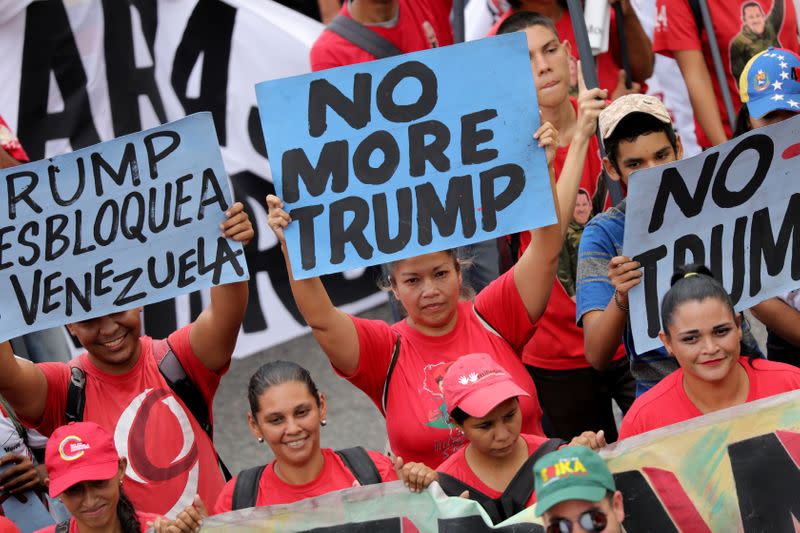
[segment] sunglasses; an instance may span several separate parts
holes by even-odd
[[[607,525],[607,515],[602,511],[598,509],[591,509],[581,514],[576,523],[585,531],[592,533],[598,533],[604,531]],[[546,530],[546,533],[571,533],[573,530],[573,522],[565,518],[557,518],[552,520]]]

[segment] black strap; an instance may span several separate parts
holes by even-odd
[[[688,0],[688,2],[692,12],[698,32],[698,36],[702,36],[704,30],[704,26],[701,9],[698,0]]]
[[[369,53],[378,59],[401,55],[402,51],[398,49],[395,45],[377,33],[350,17],[341,15],[337,15],[326,28],[335,33],[356,46]]]
[[[85,402],[85,386],[86,378],[85,373],[80,366],[79,360],[73,360],[74,362],[70,364],[70,381],[68,385],[66,411],[66,419],[68,423],[73,422],[79,422],[83,421]]]
[[[495,524],[503,521],[523,510],[534,489],[534,477],[533,466],[541,457],[558,449],[565,442],[560,439],[553,438],[548,440],[538,447],[522,465],[499,498],[492,498],[462,481],[443,473],[439,473],[439,483],[445,493],[450,496],[460,496],[465,490],[469,491],[469,498],[479,503],[484,509]]]
[[[262,465],[241,471],[237,477],[235,482],[232,500],[232,510],[237,510],[255,507],[259,482],[266,465]]]
[[[0,394],[0,404],[7,415],[7,418],[11,421],[14,426],[16,431],[22,440],[26,448],[30,449],[27,429],[21,424],[9,402]]]
[[[56,525],[55,529],[55,533],[69,533],[70,519],[61,522]]]
[[[382,397],[382,409],[385,417],[386,414],[389,386],[390,380],[398,360],[401,346],[401,339],[398,334],[394,347],[384,384],[384,387]]]
[[[337,450],[336,452],[354,476],[360,485],[364,486],[374,484],[378,484],[383,481],[377,468],[374,462],[367,452],[363,447],[358,446],[341,450]]]

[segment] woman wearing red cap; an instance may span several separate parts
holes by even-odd
[[[494,523],[499,523],[535,502],[533,465],[538,458],[564,445],[564,441],[521,433],[522,421],[519,400],[529,394],[515,383],[508,372],[499,365],[487,354],[477,353],[463,356],[448,368],[443,381],[443,392],[449,416],[469,443],[436,468],[440,475],[439,483],[447,494],[453,496],[462,495],[480,503]],[[595,433],[588,431],[572,440],[571,445],[582,444],[596,449],[606,445],[603,432]]]
[[[637,398],[622,421],[620,432],[621,439],[694,418],[709,413],[800,388],[800,369],[783,363],[742,356],[740,345],[742,334],[741,317],[735,310],[730,296],[722,284],[713,277],[709,269],[701,265],[689,265],[677,269],[672,277],[670,290],[665,294],[661,304],[662,331],[658,335],[668,351],[681,367],[664,378],[654,387]]]
[[[68,521],[42,529],[37,533],[109,533],[141,533],[153,525],[157,532],[190,532],[199,529],[200,517],[207,514],[199,500],[181,512],[175,521],[166,520],[154,514],[136,511],[123,490],[123,480],[127,463],[126,458],[119,458],[112,435],[94,422],[81,422],[59,427],[51,434],[46,447],[45,460],[49,481],[49,493],[51,497],[60,499],[72,516]]]
[[[550,123],[545,123],[534,136],[546,151],[556,209],[560,223],[531,231],[532,244],[512,269],[491,283],[472,301],[464,299],[460,263],[454,251],[442,251],[400,260],[389,265],[389,282],[392,291],[407,313],[406,319],[393,325],[380,321],[353,317],[334,307],[320,279],[289,280],[298,307],[320,345],[337,371],[369,396],[385,416],[389,441],[392,451],[403,458],[435,467],[464,444],[464,438],[449,421],[439,383],[442,369],[465,353],[483,351],[505,367],[518,385],[529,394],[521,398],[522,422],[525,432],[542,434],[540,409],[532,380],[520,360],[520,353],[535,331],[535,324],[544,311],[552,288],[564,235],[573,210],[583,165],[577,158],[565,167],[556,187],[553,164],[558,135]],[[285,245],[284,230],[292,222],[280,199],[270,194],[267,198],[270,226],[278,238],[290,273],[291,267]]]

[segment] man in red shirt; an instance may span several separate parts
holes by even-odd
[[[125,479],[125,490],[137,510],[173,517],[192,503],[197,493],[205,502],[214,502],[224,483],[212,441],[186,406],[167,383],[158,366],[159,358],[171,350],[208,407],[208,420],[212,420],[211,405],[221,377],[228,369],[248,300],[247,281],[212,287],[209,304],[193,323],[171,334],[166,342],[141,336],[141,307],[71,324],[66,326],[88,351],[75,360],[85,373],[83,420],[97,423],[113,435],[118,452],[128,459]],[[23,423],[47,436],[67,422],[67,393],[73,366],[65,363],[33,363],[15,358],[8,341],[0,345],[0,392],[10,403]],[[253,237],[253,229],[241,203],[237,202],[228,209],[223,231],[228,238],[245,243]]]
[[[450,22],[450,14],[452,7],[452,0],[346,0],[340,11],[340,16],[349,17],[362,24],[394,45],[402,54],[453,44],[453,34]],[[375,56],[327,28],[320,36],[312,47],[310,54],[312,72],[316,71],[374,60]]]
[[[657,13],[653,47],[656,52],[675,58],[684,77],[696,119],[698,142],[704,148],[715,146],[729,139],[732,133],[722,97],[719,80],[711,74],[714,70],[707,34],[698,25],[688,0],[657,0]],[[799,52],[797,18],[793,0],[707,0],[724,69],[735,112],[739,110],[741,104],[738,91],[738,74],[749,59],[758,52],[772,46],[785,48],[795,52]]]
[[[575,322],[576,304],[557,277],[546,309],[538,323],[536,333],[523,350],[523,359],[535,383],[540,403],[550,425],[548,433],[567,441],[587,430],[603,429],[609,442],[616,440],[617,431],[612,409],[612,397],[626,410],[634,400],[634,385],[622,345],[618,347],[612,364],[603,372],[595,371],[587,361],[584,352],[583,333]],[[542,121],[550,121],[560,132],[555,164],[556,175],[560,176],[567,163],[583,165],[581,188],[591,195],[600,197],[594,201],[598,211],[605,209],[609,202],[605,187],[601,187],[602,167],[595,131],[597,118],[596,99],[608,97],[608,90],[595,89],[581,93],[579,101],[569,97],[569,63],[570,45],[568,41],[561,42],[552,21],[548,18],[531,12],[519,12],[510,16],[500,27],[498,33],[526,32]],[[530,243],[529,235],[518,234],[520,255]]]

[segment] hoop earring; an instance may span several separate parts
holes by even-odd
[[[327,425],[327,421],[326,419],[322,419],[320,423],[322,427],[325,427]]]

